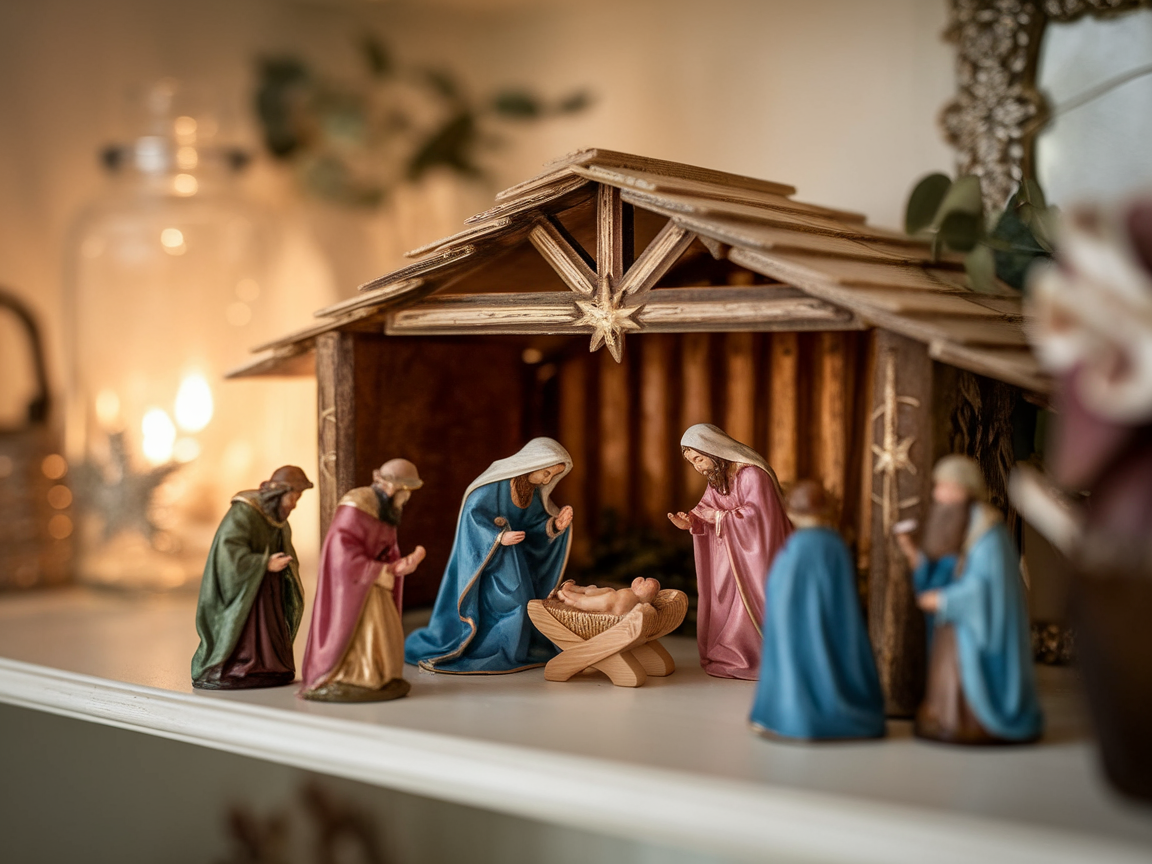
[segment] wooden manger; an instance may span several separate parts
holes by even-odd
[[[313,374],[318,378],[321,520],[325,530],[341,494],[370,480],[372,469],[393,455],[411,458],[429,482],[405,514],[404,541],[426,545],[429,557],[405,591],[407,604],[431,603],[450,549],[461,492],[492,460],[516,451],[527,438],[545,433],[563,442],[576,464],[556,493],[577,512],[571,561],[588,567],[610,527],[676,542],[664,513],[693,505],[704,483],[680,457],[679,436],[691,423],[712,422],[765,455],[785,485],[805,476],[817,479],[841,501],[840,527],[854,550],[866,593],[870,630],[891,714],[909,715],[919,700],[924,670],[924,635],[904,562],[890,540],[893,523],[922,515],[929,498],[931,464],[946,452],[966,452],[981,461],[1000,507],[1022,401],[1043,402],[1048,385],[1025,342],[1020,294],[1003,285],[992,294],[972,293],[958,257],[934,259],[927,243],[868,225],[860,215],[795,201],[792,186],[598,149],[559,159],[538,176],[498,194],[494,208],[470,219],[464,232],[410,252],[417,261],[363,285],[358,296],[317,312],[317,325],[257,349],[261,356],[233,375]]]

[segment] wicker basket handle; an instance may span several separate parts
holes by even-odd
[[[27,414],[27,426],[43,425],[47,421],[50,404],[50,400],[43,346],[38,324],[27,306],[14,294],[0,286],[0,308],[6,308],[22,323],[26,332],[32,356],[37,386],[37,393],[28,405]]]

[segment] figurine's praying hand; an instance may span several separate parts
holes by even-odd
[[[275,573],[281,572],[287,568],[292,560],[292,556],[285,553],[275,553],[270,558],[267,567],[267,571]]]
[[[573,507],[565,505],[554,519],[554,523],[556,531],[563,531],[572,523],[574,515]]]
[[[513,546],[522,542],[526,536],[526,532],[522,531],[505,531],[500,536],[500,544],[504,546]]]
[[[392,566],[392,571],[395,576],[405,576],[415,571],[419,564],[424,558],[426,554],[426,549],[422,546],[418,545],[413,552],[397,561]]]

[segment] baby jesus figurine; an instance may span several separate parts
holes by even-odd
[[[573,580],[566,580],[553,595],[567,606],[586,612],[623,616],[639,605],[652,603],[661,589],[660,583],[656,579],[637,577],[629,588],[615,589],[593,585],[585,587],[576,585]]]

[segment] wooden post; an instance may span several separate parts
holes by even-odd
[[[584,563],[588,558],[594,515],[587,507],[587,480],[588,476],[586,418],[589,405],[588,394],[588,379],[589,355],[583,352],[567,359],[561,364],[559,374],[559,424],[562,443],[574,456],[573,469],[565,479],[559,491],[560,499],[573,507],[581,529],[573,532],[572,558],[577,562]]]
[[[673,504],[672,466],[679,463],[679,454],[669,448],[672,438],[671,426],[669,380],[672,337],[665,335],[646,335],[642,341],[640,380],[640,433],[639,437],[641,478],[640,504],[648,526],[663,527],[667,522],[665,515]]]
[[[818,460],[821,479],[827,491],[842,503],[844,499],[846,476],[848,419],[845,350],[845,338],[843,332],[822,332],[819,337],[820,353],[819,409],[820,423],[820,448]]]
[[[913,715],[922,697],[925,674],[925,636],[923,616],[916,607],[908,565],[892,539],[892,525],[905,518],[923,519],[930,498],[931,470],[934,456],[933,363],[924,344],[884,331],[875,334],[870,419],[872,426],[872,472],[871,567],[869,577],[869,628],[889,716],[907,717]]]
[[[682,338],[682,381],[683,393],[680,432],[697,423],[714,421],[711,415],[711,377],[710,338],[708,333],[687,333]],[[682,460],[685,498],[694,502],[703,493],[706,481],[687,462]]]
[[[630,452],[628,366],[614,361],[609,354],[603,353],[599,355],[600,377],[600,427],[599,434],[601,455],[600,488],[600,508],[615,510],[621,519],[627,522],[629,515]]]
[[[341,495],[355,486],[356,466],[356,427],[354,334],[346,332],[328,332],[317,337],[317,383],[319,464],[320,532],[323,541]]]
[[[726,335],[725,375],[726,381],[726,396],[724,430],[731,437],[754,448],[756,379],[754,351],[754,334],[750,332],[735,332]]]
[[[771,342],[770,390],[771,398],[769,444],[767,457],[781,483],[791,483],[797,479],[799,441],[798,428],[798,386],[799,350],[797,333],[792,332],[772,333]]]

